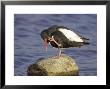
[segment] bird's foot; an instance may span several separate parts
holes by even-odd
[[[56,54],[56,55],[51,58],[55,59],[60,59],[62,55]]]
[[[49,42],[50,41],[54,41],[54,38],[52,38],[48,37]]]
[[[51,41],[55,42],[58,46],[59,47],[62,45],[58,43],[54,38],[55,37],[52,38],[48,37],[48,40]]]
[[[57,55],[52,58],[56,59],[60,59],[60,57],[61,56]]]

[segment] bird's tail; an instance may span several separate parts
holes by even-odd
[[[87,42],[84,42],[84,45],[89,45],[91,43]]]
[[[83,40],[90,40],[88,38],[82,37]]]
[[[90,43],[86,41],[90,39],[83,37],[81,38],[84,40],[84,44],[87,45],[91,44]]]

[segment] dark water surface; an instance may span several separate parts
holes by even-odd
[[[75,59],[80,69],[80,71],[79,75],[82,76],[96,76],[97,74],[97,15],[95,14],[15,14],[14,17],[14,75],[17,76],[25,76],[27,75],[26,72],[28,66],[33,63],[38,59],[42,57],[47,57],[58,54],[58,49],[56,49],[49,45],[48,50],[48,52],[46,53],[43,48],[42,40],[40,36],[41,31],[53,25],[60,25],[65,26],[73,30],[83,36],[89,38],[90,45],[83,46],[80,48],[69,48],[64,50],[64,53]]]

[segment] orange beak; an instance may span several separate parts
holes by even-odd
[[[44,48],[47,53],[48,42],[47,44],[47,39],[45,37],[44,42]]]

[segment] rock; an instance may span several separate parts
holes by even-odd
[[[27,70],[27,75],[32,76],[74,76],[78,75],[79,70],[77,65],[75,61],[75,60],[68,56],[64,54],[63,53],[59,59],[57,56],[53,56],[46,59],[42,58],[41,58],[35,63],[29,66]]]

